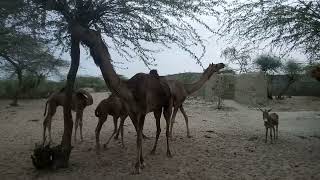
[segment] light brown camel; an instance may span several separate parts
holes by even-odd
[[[96,147],[98,151],[100,148],[100,133],[102,126],[107,119],[108,115],[109,115],[113,116],[114,130],[112,134],[104,145],[104,147],[106,147],[110,141],[113,136],[115,135],[115,139],[118,139],[119,134],[121,131],[121,136],[122,146],[125,147],[123,139],[123,125],[125,120],[128,116],[128,112],[125,108],[125,104],[122,102],[120,98],[113,94],[111,94],[107,99],[103,99],[98,105],[95,111],[95,116],[99,118],[99,120],[95,130],[96,142]],[[117,125],[117,124],[120,117],[120,124],[119,129]],[[143,133],[143,138],[147,138]]]
[[[314,68],[311,72],[311,76],[317,80],[318,81],[320,81],[320,66],[318,66]]]
[[[82,120],[83,116],[83,111],[86,107],[93,104],[93,100],[91,94],[86,91],[82,89],[77,89],[79,90],[74,91],[72,97],[72,104],[71,106],[72,110],[76,112],[75,128],[74,135],[74,141],[76,141],[76,134],[78,126],[79,124],[80,128],[80,131],[81,141],[83,140],[82,129],[83,124]],[[44,114],[45,118],[43,124],[43,143],[45,142],[46,136],[46,128],[48,128],[49,138],[49,142],[51,142],[51,130],[52,118],[56,112],[57,107],[60,106],[64,106],[65,102],[65,95],[64,88],[60,90],[60,91],[52,93],[49,97],[46,102],[45,110]]]
[[[136,129],[137,135],[137,153],[135,167],[133,173],[139,173],[144,166],[144,162],[142,150],[142,132],[146,114],[153,111],[156,118],[157,134],[154,146],[151,152],[154,152],[156,148],[159,135],[161,130],[160,127],[160,121],[161,113],[163,112],[166,122],[167,157],[171,157],[171,154],[169,146],[169,133],[170,119],[172,111],[172,99],[169,86],[165,79],[157,79],[154,75],[139,73],[134,76],[126,82],[122,81],[113,68],[111,61],[111,57],[108,51],[108,49],[101,37],[101,33],[91,29],[86,28],[77,23],[73,23],[71,29],[72,49],[75,52],[72,57],[74,63],[74,67],[77,68],[78,66],[80,52],[79,51],[79,47],[80,41],[90,48],[90,53],[94,60],[101,70],[104,79],[109,89],[118,96],[124,103],[131,119]],[[66,144],[65,146],[69,148],[65,154],[66,158],[72,149],[69,147],[70,131],[72,131],[72,122],[70,119],[70,113],[65,109],[65,129],[62,144]],[[75,74],[75,69],[71,74]],[[60,158],[56,162],[60,163]]]
[[[169,85],[172,92],[171,91],[173,98],[174,108],[171,120],[170,133],[171,138],[172,136],[172,131],[178,109],[180,109],[180,110],[184,117],[186,125],[187,131],[187,137],[191,137],[189,129],[188,121],[188,117],[183,107],[183,104],[186,99],[186,97],[190,95],[201,88],[205,83],[205,82],[209,80],[213,73],[217,72],[226,66],[222,63],[218,63],[220,64],[210,64],[208,68],[204,70],[199,80],[191,84],[183,84],[183,83],[176,80],[168,80]]]

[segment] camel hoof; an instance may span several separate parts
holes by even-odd
[[[170,158],[174,157],[172,156],[170,151],[167,152],[167,157]]]
[[[141,164],[141,169],[144,169],[146,167],[146,163],[144,162],[142,163]]]
[[[191,135],[187,135],[188,138],[192,138],[192,136]]]
[[[133,169],[132,174],[137,175],[135,174],[140,174],[141,172],[140,164],[139,166],[135,166]]]
[[[144,135],[142,137],[144,138],[142,139],[149,140],[150,138]]]
[[[149,153],[152,155],[155,155],[155,150],[153,150]]]
[[[103,145],[104,149],[108,149],[107,144],[105,144]]]

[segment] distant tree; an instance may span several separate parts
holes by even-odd
[[[230,62],[230,63],[235,64],[239,66],[239,73],[246,73],[249,71],[249,67],[251,64],[251,56],[250,56],[248,51],[243,50],[238,50],[234,47],[229,47],[225,49],[224,49],[221,54],[221,57],[223,57]]]
[[[274,75],[274,73],[278,72],[281,67],[282,67],[282,63],[280,59],[274,56],[268,55],[260,55],[255,59],[255,63],[259,68],[265,74],[267,78],[267,94],[269,99],[273,99],[272,96],[272,80],[273,80],[271,75]]]
[[[303,71],[303,66],[294,60],[289,60],[282,66],[283,72],[284,72],[287,79],[287,85],[281,91],[277,97],[278,99],[282,99],[284,97],[282,97],[288,90],[291,85],[298,80],[300,76]]]
[[[217,109],[219,109],[219,110],[223,108],[223,96],[227,85],[224,80],[223,76],[219,75],[220,76],[216,76],[215,81],[215,83],[213,87],[212,88],[214,99],[216,99],[217,103]]]
[[[233,0],[226,5],[221,22],[220,35],[228,36],[230,41],[246,42],[251,46],[255,47],[263,42],[275,47],[283,48],[288,52],[294,49],[303,51],[310,56],[310,59],[316,60],[320,60],[320,5],[319,0],[252,0],[248,1],[238,0]]]
[[[12,31],[4,36],[12,36],[12,39],[7,41],[7,46],[3,46],[0,50],[0,72],[6,73],[8,77],[16,77],[18,82],[16,88],[16,92],[13,98],[13,102],[10,104],[15,106],[18,105],[18,100],[20,93],[29,90],[38,86],[41,80],[42,80],[50,74],[60,74],[60,68],[66,67],[68,64],[67,62],[55,57],[53,54],[43,43],[36,40],[27,35],[17,33],[17,32]]]

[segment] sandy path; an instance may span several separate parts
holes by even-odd
[[[264,129],[260,112],[238,104],[233,101],[225,101],[228,110],[216,111],[213,105],[196,98],[189,99],[185,104],[185,108],[190,120],[190,128],[193,138],[187,138],[185,125],[182,114],[178,113],[174,129],[174,137],[171,143],[173,158],[166,158],[165,127],[165,120],[161,121],[162,132],[160,138],[156,155],[148,155],[153,145],[156,130],[153,115],[149,114],[146,121],[144,131],[146,135],[153,138],[143,141],[143,152],[147,165],[140,175],[131,175],[131,168],[136,156],[135,131],[129,119],[125,122],[125,149],[121,148],[120,142],[112,140],[107,150],[103,150],[100,155],[96,155],[94,148],[95,144],[94,130],[97,122],[93,112],[98,102],[107,96],[103,93],[96,93],[94,97],[94,105],[87,108],[84,114],[84,142],[74,144],[69,168],[55,171],[38,171],[33,168],[30,157],[35,142],[39,142],[41,138],[44,104],[45,100],[24,100],[21,107],[6,107],[9,101],[0,101],[0,179],[147,179],[320,179],[320,119],[318,106],[311,104],[319,101],[308,101],[308,106],[313,107],[310,112],[304,103],[302,111],[288,112],[293,109],[282,110],[287,104],[276,104],[270,105],[280,112],[279,142],[272,145],[264,143]],[[59,108],[53,122],[53,141],[59,144],[62,134],[63,125],[62,118],[62,108]],[[101,132],[101,140],[105,141],[112,131],[112,123],[110,118],[105,124]]]

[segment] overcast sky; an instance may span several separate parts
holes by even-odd
[[[201,65],[196,64],[196,60],[191,58],[187,53],[180,49],[164,49],[162,52],[155,55],[157,66],[152,67],[152,69],[157,69],[160,75],[164,75],[180,73],[185,72],[203,72]],[[206,40],[205,44],[207,49],[206,53],[202,60],[202,63],[205,68],[211,63],[217,63],[222,62],[227,63],[224,59],[220,57],[221,51],[225,48],[232,45],[227,45],[225,40],[218,40],[218,36],[216,36],[206,30],[205,28],[198,24],[194,24],[194,26],[198,31],[200,36]],[[135,74],[141,72],[149,73],[149,69],[145,66],[143,62],[138,59],[132,59],[133,62],[129,62],[122,58],[114,51],[110,50],[111,58],[116,61],[123,62],[125,65],[119,65],[123,68],[115,68],[118,74],[124,75],[129,78]],[[80,67],[78,75],[101,76],[100,70],[94,63],[92,58],[86,54],[82,48],[81,54],[81,58]],[[207,17],[203,19],[210,27],[215,28],[219,27],[214,17]],[[293,57],[299,60],[305,60],[304,56],[298,53],[293,53]],[[69,55],[65,53],[64,58],[66,59],[70,59]],[[258,54],[264,53],[268,53],[268,51],[262,52],[255,52]],[[234,68],[236,67],[231,64],[228,65]]]

